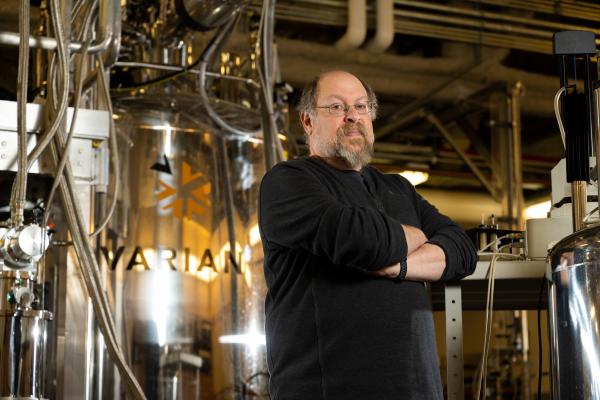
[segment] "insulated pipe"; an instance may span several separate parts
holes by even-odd
[[[374,53],[382,53],[393,43],[395,31],[394,28],[394,0],[377,0],[376,7],[376,32],[374,38],[368,42],[366,49]]]
[[[335,44],[336,47],[341,50],[350,50],[358,48],[365,40],[367,29],[367,23],[366,0],[348,0],[348,16],[347,31]]]
[[[120,0],[112,0],[110,1],[100,1],[101,6],[99,11],[98,30],[99,39],[91,44],[88,50],[88,54],[92,54],[108,50],[107,56],[105,62],[105,66],[114,62],[118,53],[120,45],[120,27],[121,23],[120,14]],[[38,36],[30,36],[28,45],[32,48],[41,48],[47,50],[55,50],[57,47],[57,42],[55,38]],[[19,46],[19,33],[0,31],[0,45]],[[79,42],[71,42],[67,45],[70,52],[80,52],[83,47],[83,43]]]

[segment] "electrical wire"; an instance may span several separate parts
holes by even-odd
[[[493,303],[495,267],[498,256],[494,255],[490,261],[487,293],[486,308],[484,343],[484,347],[482,357],[480,362],[481,368],[479,368],[479,374],[477,384],[477,394],[476,399],[479,400],[480,398],[482,388],[483,386],[483,398],[485,398],[487,384],[486,380],[487,372],[487,360],[489,349],[489,345],[491,337],[491,331],[493,319]]]
[[[582,220],[583,224],[588,223],[588,221],[593,214],[599,210],[599,208],[597,205],[596,207],[586,214],[584,218]]]
[[[560,103],[560,98],[565,91],[566,91],[566,87],[561,87],[557,92],[555,96],[554,97],[554,105],[555,117],[556,117],[560,132],[563,144],[563,147],[567,148],[566,147],[566,136],[564,126],[562,122],[561,116]]]
[[[507,234],[500,237],[489,243],[478,251],[478,253],[481,253],[488,249],[496,244],[500,244],[501,241],[505,239],[510,237],[513,234]]]
[[[492,255],[487,274],[488,282],[486,304],[485,330],[484,333],[484,345],[481,359],[476,372],[477,385],[476,394],[476,399],[479,400],[481,395],[485,398],[487,387],[487,362],[490,347],[493,319],[493,306],[495,286],[495,270],[497,261],[501,258],[521,258],[521,256],[516,254],[498,252],[501,250],[512,246],[512,243],[499,247],[498,251],[490,252],[479,251],[477,255]],[[491,246],[510,235],[511,234],[502,236],[489,244],[482,249],[485,249]]]

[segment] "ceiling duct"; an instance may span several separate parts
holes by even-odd
[[[242,6],[242,0],[175,0],[176,9],[182,20],[190,29],[201,31],[208,31],[216,28],[227,22],[235,12],[239,10]]]
[[[377,0],[376,5],[376,30],[375,35],[367,45],[366,49],[374,53],[383,53],[392,43],[394,39],[394,0]]]
[[[358,48],[365,41],[367,30],[366,0],[348,0],[348,16],[347,31],[335,44],[336,47],[341,50],[350,50]]]

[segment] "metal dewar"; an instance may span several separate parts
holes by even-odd
[[[122,276],[122,285],[116,284],[116,290],[123,290],[125,340],[146,395],[167,399],[195,399],[241,385],[260,393],[267,390],[260,373],[266,370],[265,347],[259,344],[224,344],[218,340],[221,336],[260,333],[264,322],[263,298],[266,290],[262,273],[262,249],[259,241],[254,241],[251,232],[257,221],[255,201],[262,172],[262,144],[241,137],[224,135],[209,122],[196,97],[182,94],[150,94],[116,101],[118,111],[117,128],[132,144],[124,156],[123,180],[127,183],[126,193],[128,221],[121,234],[125,238],[114,276]],[[233,214],[229,219],[225,195],[229,181]],[[233,224],[236,251],[231,255],[229,220]],[[218,151],[222,139],[225,143],[225,158]],[[255,121],[251,115],[245,122]]]
[[[553,381],[553,398],[557,400],[600,400],[600,322],[596,311],[600,304],[600,227],[593,227],[576,232],[557,243],[550,252],[547,261],[550,276],[549,309]]]

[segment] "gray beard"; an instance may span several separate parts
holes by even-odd
[[[352,151],[343,146],[340,139],[336,140],[335,153],[336,158],[344,161],[350,168],[355,169],[360,169],[369,163],[372,159],[372,155],[373,151],[372,148],[367,141],[363,137],[363,143],[362,147],[357,150]]]
[[[342,127],[337,131],[336,136],[333,142],[327,143],[322,142],[320,138],[314,137],[311,138],[312,144],[318,151],[322,155],[327,158],[332,158],[336,159],[349,167],[349,168],[358,170],[365,166],[372,160],[373,150],[373,144],[368,141],[363,131],[362,146],[355,150],[350,150],[348,147],[344,146],[343,140],[345,137],[345,127]]]

